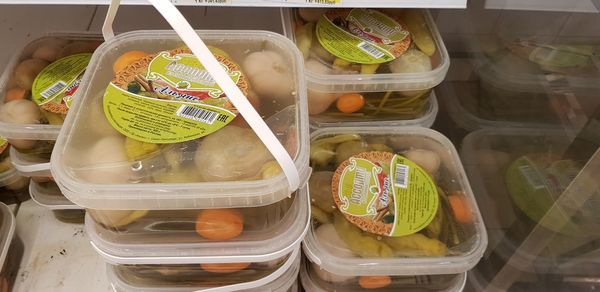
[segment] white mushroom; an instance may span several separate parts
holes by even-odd
[[[405,157],[418,165],[426,171],[432,176],[436,174],[439,169],[441,162],[440,156],[436,152],[428,150],[422,149],[414,149],[408,151],[404,153],[404,157]]]
[[[308,89],[308,104],[309,114],[313,115],[322,113],[330,107],[332,103],[336,101],[339,96],[339,93],[334,93],[322,92],[310,89]],[[312,72],[317,74],[328,75],[332,74],[332,70],[328,67],[317,60],[313,59],[306,60],[305,67],[306,71]]]
[[[258,95],[276,99],[285,99],[290,98],[295,90],[294,75],[290,64],[278,53],[274,51],[267,50],[253,53],[247,56],[243,63],[243,68],[252,86],[252,88]]]
[[[1,106],[0,111],[0,121],[5,123],[18,124],[40,124],[42,117],[42,115],[37,104],[32,101],[24,99],[19,99],[10,101]]]
[[[87,154],[86,160],[84,166],[79,170],[78,174],[87,182],[101,184],[113,184],[126,183],[130,178],[132,170],[126,155],[124,141],[123,137],[115,136],[109,136],[101,139],[92,146]]]
[[[350,249],[346,243],[340,238],[333,224],[323,224],[315,231],[315,235],[320,245],[328,252],[335,256],[340,257],[355,257],[355,255]]]
[[[430,57],[425,54],[419,50],[415,49],[410,49],[389,64],[390,71],[394,73],[417,73],[428,72],[432,70],[432,66],[431,64]]]

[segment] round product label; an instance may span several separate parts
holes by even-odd
[[[66,114],[71,106],[73,97],[80,84],[83,75],[91,58],[92,54],[88,53],[83,53],[65,57],[54,62],[42,70],[35,79],[32,86],[32,100],[42,108],[47,111],[59,114]]]
[[[111,125],[118,131],[126,136],[139,141],[150,143],[163,144],[184,142],[208,135],[222,128],[234,119],[237,112],[216,82],[199,61],[188,49],[177,49],[170,52],[166,51],[138,60],[119,73],[106,89],[103,101],[104,113]],[[248,84],[238,65],[221,55],[215,55],[233,81],[246,93]]]
[[[371,233],[388,236],[403,236],[415,233],[426,227],[433,219],[437,212],[439,201],[437,187],[429,175],[418,165],[402,156],[391,153],[374,151],[360,153],[343,162],[337,169],[332,180],[332,188],[333,198],[338,208],[348,220],[363,230]]]
[[[397,19],[375,9],[358,9],[331,9],[318,20],[316,28],[317,39],[326,50],[337,57],[350,62],[365,64],[377,64],[391,61],[404,53],[410,45],[411,41],[410,34],[404,25]]]

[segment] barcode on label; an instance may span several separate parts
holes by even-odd
[[[208,110],[193,107],[191,106],[183,105],[177,110],[176,115],[178,116],[190,119],[212,125],[217,119],[219,115],[219,113]]]
[[[311,4],[318,4],[333,5],[337,5],[341,3],[341,0],[306,0],[306,3]]]
[[[375,58],[380,58],[386,55],[377,48],[365,42],[362,42],[358,44],[358,48],[359,48],[366,53]]]
[[[409,167],[408,165],[400,164],[396,164],[395,174],[394,181],[395,186],[398,187],[406,189],[408,187]]]
[[[523,165],[518,167],[523,176],[527,179],[528,183],[536,189],[546,188],[545,187],[546,185],[543,177],[534,169],[530,166],[528,165]]]
[[[63,81],[62,80],[57,82],[56,83],[47,89],[40,93],[40,95],[46,99],[47,99],[56,94],[66,87],[68,85]]]

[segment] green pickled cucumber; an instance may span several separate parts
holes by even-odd
[[[320,224],[324,224],[331,223],[331,221],[329,215],[319,208],[313,205],[311,205],[311,215],[313,219],[317,220]]]

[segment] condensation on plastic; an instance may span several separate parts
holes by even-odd
[[[30,180],[29,191],[32,200],[38,204],[51,210],[82,210],[83,208],[74,204],[67,199],[60,191],[58,187],[54,182],[50,182],[40,183]]]
[[[164,209],[192,209],[214,207],[242,207],[267,205],[287,197],[292,191],[284,174],[268,179],[252,181],[190,183],[182,184],[169,183],[107,184],[91,184],[75,176],[73,170],[65,162],[66,157],[73,154],[68,153],[69,145],[79,137],[72,135],[76,123],[85,115],[86,105],[100,96],[100,91],[111,79],[99,75],[108,75],[102,66],[107,66],[107,58],[115,58],[117,53],[129,50],[157,51],[180,46],[181,41],[178,35],[171,31],[137,31],[119,35],[101,45],[95,52],[83,78],[72,108],[72,114],[68,115],[52,155],[51,170],[53,175],[65,196],[78,205],[92,209],[111,210]],[[308,164],[308,127],[306,101],[306,94],[302,72],[302,59],[295,45],[283,36],[274,33],[261,31],[198,31],[204,40],[210,43],[226,42],[255,43],[264,42],[285,54],[292,64],[296,76],[295,85],[298,90],[295,99],[295,123],[297,127],[298,152],[294,161],[300,176],[300,186],[307,181],[310,171]]]
[[[270,274],[261,279],[249,282],[225,286],[208,288],[198,287],[191,285],[174,286],[167,284],[158,285],[144,284],[145,279],[141,278],[136,278],[137,282],[133,282],[117,271],[117,266],[108,264],[107,269],[108,277],[114,289],[119,292],[142,292],[185,291],[192,291],[197,290],[214,292],[219,291],[276,292],[294,291],[294,287],[297,288],[296,283],[300,268],[300,261],[301,255],[300,248],[298,245],[289,255],[284,264]],[[154,279],[146,279],[146,281],[155,283],[160,280]],[[235,276],[234,272],[231,277]]]
[[[454,275],[454,278],[448,286],[441,288],[434,286],[432,282],[439,277],[443,277],[448,275],[431,275],[409,276],[391,276],[392,283],[389,286],[382,288],[382,291],[411,291],[411,289],[428,291],[449,292],[458,292],[463,291],[467,280],[467,272]],[[319,267],[311,264],[309,260],[305,259],[301,264],[300,271],[300,280],[305,291],[310,292],[347,291],[369,291],[369,289],[365,289],[358,286],[354,279],[347,279],[346,281],[334,282],[330,282],[323,279],[318,279],[319,273],[323,273],[335,277],[347,278],[343,276],[338,276],[327,271],[323,270],[318,273],[313,270]],[[411,278],[415,277],[414,282],[410,284],[402,284],[403,278]],[[327,286],[319,282],[324,282]],[[421,281],[415,278],[421,278]]]
[[[354,257],[346,258],[334,255],[322,248],[315,236],[315,230],[311,226],[303,242],[304,252],[309,259],[323,268],[344,276],[367,275],[424,275],[455,274],[462,273],[474,267],[482,257],[487,246],[488,239],[484,224],[468,180],[457,152],[452,142],[440,133],[430,129],[417,127],[407,127],[403,128],[391,127],[341,127],[339,128],[321,129],[311,133],[311,141],[324,137],[343,134],[356,134],[368,137],[369,135],[391,137],[397,138],[399,142],[406,147],[413,147],[437,152],[441,159],[441,163],[451,173],[453,182],[461,188],[467,199],[474,216],[473,228],[475,233],[468,239],[469,244],[461,254],[438,257],[418,257],[368,258]]]
[[[366,74],[332,75],[316,74],[309,71],[305,72],[308,89],[309,88],[316,91],[337,93],[342,92],[374,92],[397,91],[409,91],[430,89],[441,83],[444,79],[450,64],[450,59],[448,53],[433,19],[428,11],[424,10],[429,29],[434,39],[439,57],[439,65],[434,69],[428,72],[422,73],[398,73],[376,74],[364,75]],[[282,8],[281,12],[284,31],[284,35],[295,41],[294,21],[293,17],[294,9]]]
[[[491,164],[499,162],[495,160],[484,163],[478,155],[481,151],[501,151],[509,155],[518,152],[517,156],[529,154],[535,146],[530,143],[532,139],[542,139],[539,143],[545,147],[540,152],[550,155],[558,155],[567,149],[571,141],[563,131],[535,128],[523,129],[497,128],[495,129],[484,129],[473,132],[466,136],[462,142],[461,157],[473,189],[479,199],[480,208],[487,224],[490,241],[494,246],[487,252],[497,254],[502,260],[507,261],[512,257],[515,268],[523,272],[538,272],[550,274],[571,274],[584,273],[592,265],[600,266],[598,258],[584,254],[566,253],[561,260],[546,254],[535,255],[524,252],[519,249],[521,242],[506,235],[510,226],[521,224],[526,225],[535,223],[519,222],[510,222],[524,217],[515,216],[515,205],[500,203],[513,201],[508,192],[496,186],[505,184],[505,178],[501,175],[491,175],[490,171],[483,168],[489,168],[503,175],[505,171],[501,165]],[[597,239],[597,235],[582,234],[578,237],[573,235],[563,235],[558,233],[553,237],[553,241],[578,242],[577,246],[589,236]],[[503,145],[504,149],[491,149],[490,145]]]
[[[76,32],[52,32],[27,44],[13,56],[6,66],[3,73],[0,77],[0,108],[4,103],[4,92],[6,91],[9,79],[17,66],[24,56],[32,54],[35,46],[47,39],[54,38],[59,38],[69,40],[94,41],[101,41],[102,39],[100,35],[96,33]],[[37,140],[56,140],[62,127],[58,125],[34,124],[16,124],[0,122],[0,135],[10,139]]]
[[[138,234],[128,234],[124,231],[117,231],[109,229],[96,222],[88,213],[86,217],[86,231],[90,238],[92,245],[107,262],[118,264],[190,264],[206,262],[257,262],[275,259],[290,252],[290,250],[298,246],[309,228],[310,216],[310,206],[308,188],[304,186],[295,196],[294,201],[280,221],[264,230],[259,230],[252,235],[250,239],[245,239],[243,234],[235,240],[227,241],[190,240],[189,236],[180,235],[186,243],[174,243],[179,240],[172,237],[178,234],[169,233],[157,235],[147,231],[142,231],[140,235],[155,236],[152,244]],[[192,238],[201,238],[194,230]],[[162,242],[157,242],[156,238],[160,238]]]

